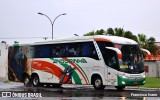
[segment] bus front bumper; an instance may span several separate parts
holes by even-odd
[[[121,76],[117,76],[118,82],[118,86],[130,86],[143,85],[145,84],[145,78],[135,78],[131,79],[122,77]]]

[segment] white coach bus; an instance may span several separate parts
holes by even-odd
[[[123,37],[111,36],[98,35],[96,36],[87,36],[79,37],[64,39],[50,41],[44,42],[39,42],[31,44],[15,44],[9,47],[9,79],[15,81],[23,81],[25,86],[30,82],[35,86],[43,83],[55,85],[56,84],[62,85],[63,84],[74,84],[89,85],[93,85],[95,89],[101,90],[105,88],[105,86],[110,85],[115,86],[119,91],[126,87],[124,86],[143,85],[145,82],[145,76],[143,60],[143,55],[141,50],[136,42],[132,40]]]

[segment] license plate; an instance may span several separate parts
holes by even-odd
[[[136,85],[139,83],[137,82],[132,83],[135,85]]]

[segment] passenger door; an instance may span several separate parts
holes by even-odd
[[[106,49],[105,53],[106,57],[104,58],[105,62],[108,67],[107,66],[108,71],[107,69],[107,74],[108,76],[107,75],[108,81],[108,85],[117,85],[117,70],[119,70],[119,68],[118,55],[121,54],[120,50],[116,48],[110,47],[106,47]]]

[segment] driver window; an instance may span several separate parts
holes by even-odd
[[[119,66],[118,61],[118,56],[116,52],[112,50],[106,49],[104,53],[104,58],[106,65],[110,67],[118,70],[119,67],[117,66]]]

